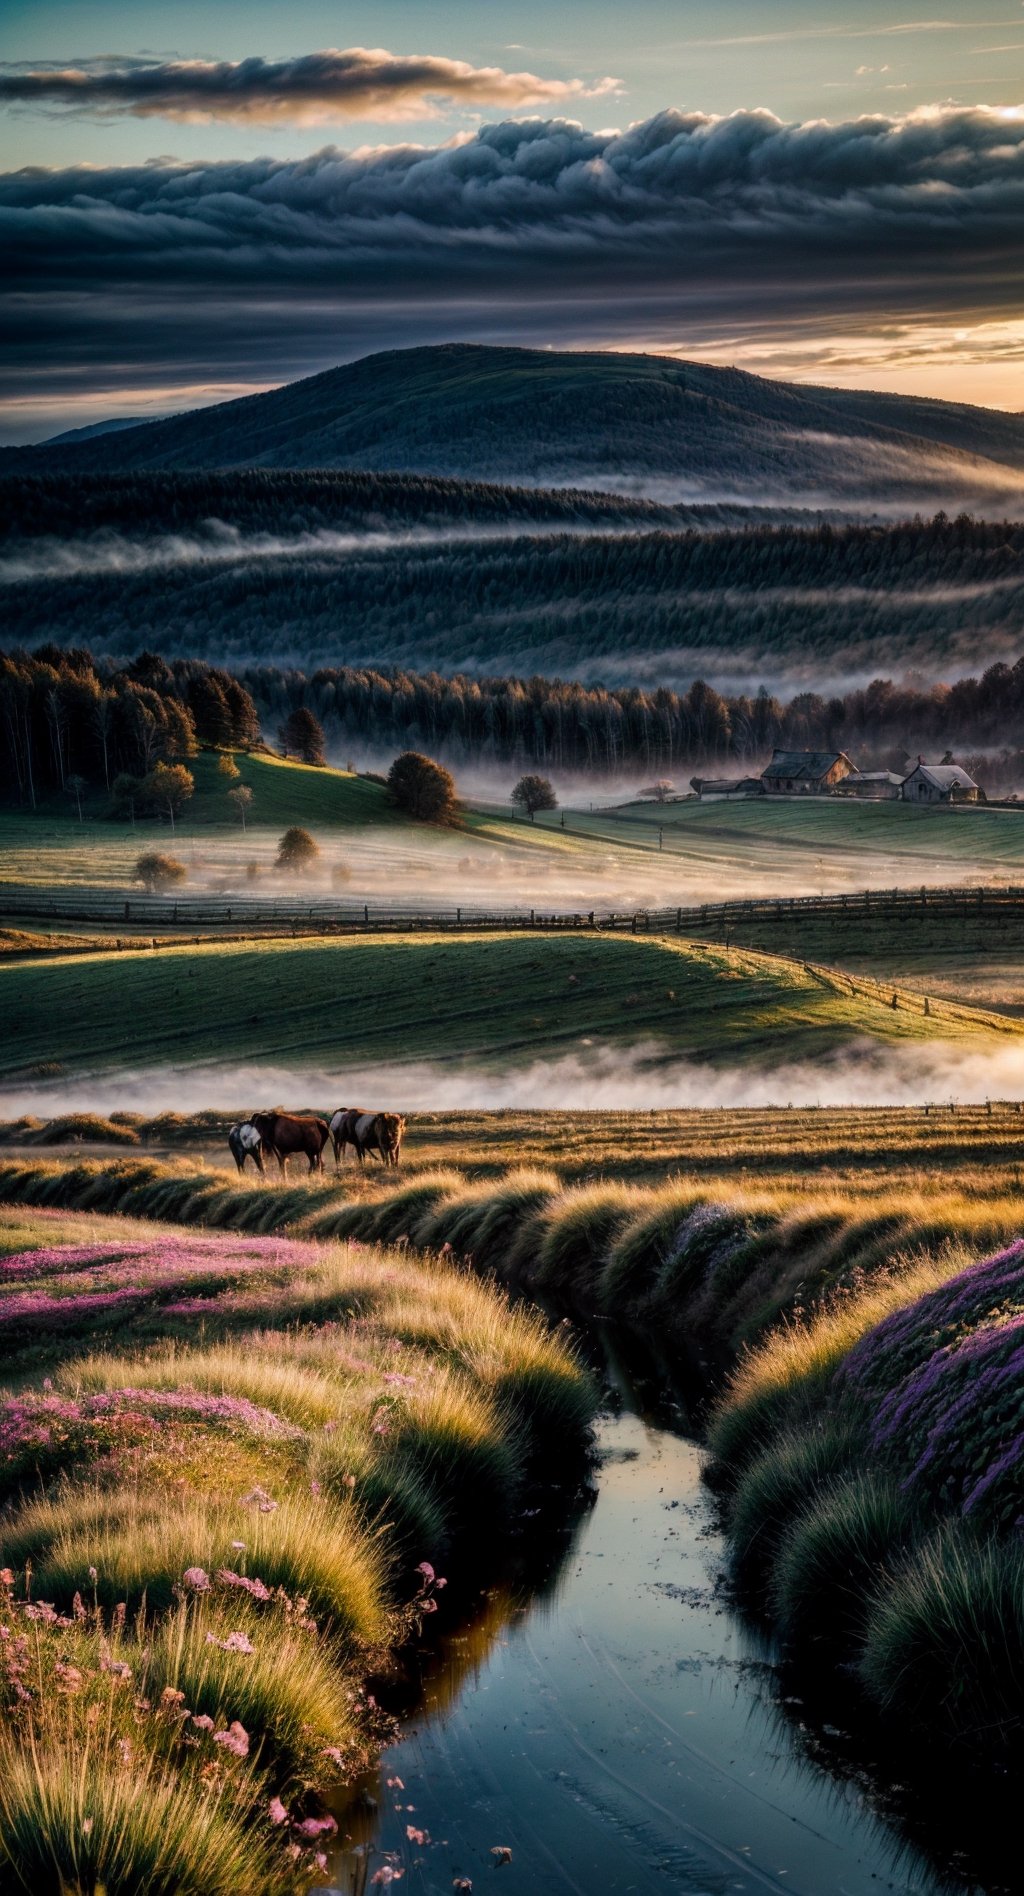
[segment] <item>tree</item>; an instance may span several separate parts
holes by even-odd
[[[218,774],[229,780],[237,780],[241,774],[233,756],[229,753],[225,753],[219,758],[217,768]]]
[[[315,840],[308,831],[300,827],[290,827],[282,837],[279,844],[276,865],[278,869],[299,873],[306,872],[319,857],[320,851]]]
[[[304,764],[323,767],[326,761],[324,748],[325,738],[323,727],[313,713],[307,707],[298,707],[292,711],[282,724],[279,732],[279,741],[286,754],[295,753]]]
[[[67,778],[64,786],[66,793],[75,799],[77,806],[78,819],[81,824],[83,820],[82,799],[83,794],[88,788],[87,780],[82,776],[76,773],[72,773]]]
[[[246,817],[252,806],[254,799],[254,793],[248,786],[240,784],[229,791],[228,796],[240,818],[244,834],[246,829]]]
[[[675,788],[674,780],[667,779],[660,779],[653,784],[637,792],[638,797],[653,800],[659,804],[664,803],[672,796]]]
[[[139,857],[131,879],[142,882],[148,892],[161,892],[186,881],[187,873],[185,866],[175,858],[156,852],[148,852]]]
[[[175,816],[194,793],[194,777],[183,765],[171,765],[161,762],[145,777],[140,787],[140,793],[143,799],[151,808],[168,814],[173,832],[175,824]]]
[[[452,823],[456,813],[456,787],[453,777],[446,769],[427,756],[408,750],[395,759],[388,774],[387,786],[396,805],[406,813],[420,820],[442,825]]]
[[[553,786],[549,780],[535,774],[525,774],[516,784],[511,794],[511,801],[527,811],[532,822],[538,810],[554,810],[559,806]]]

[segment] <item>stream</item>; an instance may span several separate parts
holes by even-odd
[[[684,1409],[662,1387],[655,1398],[610,1357],[611,1400],[597,1424],[597,1497],[511,1581],[484,1594],[475,1617],[425,1650],[395,1742],[340,1816],[342,1840],[329,1865],[330,1888],[351,1896],[400,1881],[402,1896],[440,1896],[499,1875],[496,1896],[635,1896],[654,1889],[672,1896],[753,1896],[768,1891],[800,1896],[926,1896],[978,1888],[946,1862],[940,1871],[881,1813],[868,1777],[828,1754],[849,1735],[806,1714],[799,1692],[779,1671],[769,1641],[731,1607],[721,1583],[726,1554],[713,1500],[699,1479],[703,1453]]]

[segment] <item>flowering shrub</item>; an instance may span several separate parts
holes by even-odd
[[[899,1310],[868,1333],[847,1359],[839,1381],[871,1404],[868,1430],[871,1449],[899,1472],[905,1492],[994,1526],[1011,1527],[1024,1512],[1024,1241],[959,1273],[936,1290]]]

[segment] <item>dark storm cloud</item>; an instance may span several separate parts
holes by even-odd
[[[608,77],[589,87],[578,79],[554,80],[495,67],[479,68],[460,60],[428,55],[396,56],[385,49],[328,49],[289,60],[193,61],[152,62],[135,59],[106,58],[65,65],[0,67],[0,103],[68,109],[81,113],[195,120],[228,119],[268,123],[284,121],[310,124],[350,117],[381,119],[421,116],[443,105],[497,105],[506,109],[559,103],[608,93],[617,83]]]
[[[674,341],[769,328],[793,335],[823,324],[863,327],[889,322],[975,322],[1018,314],[1024,285],[1024,118],[991,109],[959,109],[832,123],[785,124],[760,111],[720,119],[668,111],[623,133],[597,133],[565,121],[504,122],[437,149],[403,145],[352,156],[331,148],[301,160],[146,165],[114,169],[28,170],[0,177],[0,236],[7,259],[5,315],[10,366],[40,390],[56,377],[194,380],[226,368],[271,380],[374,346],[468,334],[558,342],[673,337]]]

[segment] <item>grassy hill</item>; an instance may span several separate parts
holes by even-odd
[[[556,937],[455,935],[209,944],[0,964],[0,1010],[7,1022],[0,1071],[8,1076],[56,1061],[69,1073],[254,1058],[301,1067],[425,1059],[518,1062],[601,1043],[657,1041],[665,1053],[711,1064],[745,1064],[764,1069],[795,1060],[822,1059],[855,1045],[939,1039],[977,1042],[979,1048],[1024,1035],[1016,1021],[943,1006],[926,1017],[920,1000],[892,1009],[888,993],[851,992],[850,984],[768,955],[666,939],[573,934]]]
[[[957,404],[772,382],[743,372],[648,355],[547,351],[457,344],[382,353],[263,394],[90,438],[10,453],[2,464],[13,471],[253,467],[376,469],[494,479],[610,484],[675,475],[706,489],[764,499],[766,481],[778,492],[876,495],[884,481],[889,493],[975,496],[1015,490],[1024,464],[1024,419]]]

